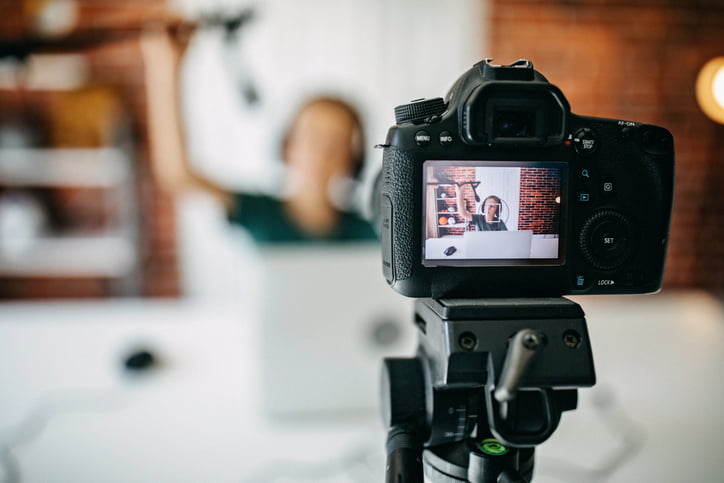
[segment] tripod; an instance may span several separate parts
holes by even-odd
[[[423,483],[423,476],[426,482],[447,483],[530,482],[533,474],[535,446],[546,440],[557,428],[562,412],[577,408],[577,387],[589,387],[595,384],[595,373],[584,313],[578,304],[563,298],[538,298],[534,299],[418,299],[415,304],[415,323],[420,331],[417,357],[406,359],[384,359],[381,392],[383,417],[388,429],[386,482],[391,483]]]

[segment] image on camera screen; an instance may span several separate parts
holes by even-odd
[[[423,266],[561,265],[564,260],[561,252],[562,200],[568,164],[561,162],[437,161],[428,159],[423,165]]]

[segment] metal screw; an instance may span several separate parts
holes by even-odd
[[[574,349],[579,347],[582,339],[580,334],[574,330],[567,330],[563,335],[563,342],[565,346],[569,348]]]
[[[523,344],[527,349],[534,350],[538,348],[541,344],[541,340],[540,336],[536,333],[531,331],[524,334],[523,339]]]
[[[473,333],[469,332],[465,332],[459,336],[459,344],[461,348],[465,350],[470,351],[474,350],[477,345],[477,338]]]

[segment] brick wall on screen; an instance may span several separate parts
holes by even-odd
[[[671,288],[700,287],[720,293],[724,292],[724,164],[724,126],[715,123],[703,114],[696,103],[694,88],[698,72],[709,59],[724,55],[724,1],[681,2],[672,0],[491,0],[488,17],[483,20],[489,32],[488,50],[480,55],[495,58],[497,63],[507,63],[520,58],[531,59],[539,71],[566,93],[573,113],[630,120],[662,125],[673,133],[676,145],[676,178],[675,201],[664,286]]]
[[[559,219],[558,215],[560,206],[555,199],[560,196],[560,179],[556,171],[538,168],[522,168],[520,178],[520,201],[518,230],[532,230],[534,234],[558,234]]]

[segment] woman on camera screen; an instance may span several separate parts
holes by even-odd
[[[460,185],[456,185],[457,203],[458,212],[465,220],[472,223],[478,231],[507,231],[507,228],[503,220],[500,219],[502,202],[499,196],[491,195],[486,198],[481,206],[481,213],[477,214],[470,213],[467,208]]]

